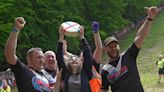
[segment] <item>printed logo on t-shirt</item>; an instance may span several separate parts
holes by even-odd
[[[127,66],[123,66],[125,67],[121,67],[121,69],[119,71],[118,69],[113,67],[114,68],[110,68],[110,72],[109,70],[108,73],[107,77],[108,81],[112,84],[120,77],[127,72],[128,72],[128,70]]]
[[[54,79],[50,74],[46,74],[45,76],[46,78],[49,82],[50,86],[53,86],[56,82],[56,76]]]
[[[32,78],[32,83],[33,87],[38,91],[36,92],[51,92],[51,91],[48,81],[47,83],[47,79],[46,81],[45,79],[41,77],[36,76]]]

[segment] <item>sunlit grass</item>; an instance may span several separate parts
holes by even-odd
[[[158,71],[156,65],[157,58],[159,54],[163,54],[164,55],[164,22],[164,10],[161,12],[160,12],[154,21],[152,27],[150,34],[146,39],[144,43],[144,45],[141,50],[137,58],[137,64],[140,75],[141,81],[143,85],[145,92],[164,92],[164,76],[162,79],[160,84],[158,83],[157,82],[157,77]],[[121,46],[120,46],[122,50],[124,50],[133,42],[135,35],[137,31],[138,30],[132,30],[134,31],[130,31],[120,42],[121,42]]]

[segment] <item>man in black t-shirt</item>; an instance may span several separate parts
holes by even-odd
[[[46,78],[41,71],[44,67],[44,56],[43,52],[41,48],[32,48],[27,51],[27,66],[21,62],[17,56],[16,55],[16,50],[18,35],[20,31],[24,26],[26,22],[25,21],[23,17],[17,17],[15,20],[15,24],[14,28],[11,32],[9,37],[8,38],[5,48],[5,56],[7,61],[11,66],[11,68],[14,73],[14,75],[16,79],[18,90],[20,92],[52,92],[51,88],[50,88],[48,80]]]
[[[139,51],[143,44],[145,38],[148,34],[150,30],[152,23],[153,20],[156,15],[158,10],[157,7],[148,7],[150,8],[146,8],[147,16],[147,17],[144,22],[140,29],[138,31],[133,43],[126,51],[121,54],[120,55],[119,41],[114,37],[108,37],[108,38],[104,40],[104,47],[106,52],[110,59],[109,60],[108,64],[104,65],[104,66],[102,69],[101,76],[102,74],[102,81],[101,92],[108,92],[109,86],[110,84],[112,92],[144,92],[143,88],[141,84],[139,75],[136,63],[136,59],[138,55]]]

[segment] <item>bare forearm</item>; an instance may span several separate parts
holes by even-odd
[[[143,24],[138,31],[134,42],[135,42],[135,43],[138,48],[141,48],[145,39],[149,33],[151,28],[152,22],[152,21],[145,19],[144,23]]]
[[[17,57],[16,56],[16,52],[17,40],[19,32],[11,32],[6,44],[5,48],[5,52],[3,53],[5,53],[5,57],[6,57],[8,63],[14,65],[16,62]]]
[[[58,79],[57,82],[55,84],[54,89],[53,87],[52,92],[60,92],[60,87],[61,83]]]
[[[146,7],[145,6],[145,10],[147,14],[147,17],[143,24],[140,28],[138,32],[137,33],[136,37],[134,41],[135,45],[139,48],[141,48],[141,46],[142,46],[145,39],[149,33],[149,31],[150,31],[153,19],[154,19],[158,12],[158,8],[156,7],[148,7],[150,8]]]
[[[65,35],[59,37],[59,42],[63,42],[64,36]]]
[[[100,63],[102,52],[103,49],[101,39],[99,33],[94,33],[94,39],[96,48],[93,54],[93,58],[95,59],[97,63]]]
[[[94,39],[96,47],[96,48],[101,49],[102,49],[102,43],[99,33],[94,33]]]

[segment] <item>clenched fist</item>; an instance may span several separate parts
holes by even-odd
[[[145,7],[147,15],[148,18],[153,19],[155,19],[153,18],[157,15],[158,11],[158,8],[154,6],[150,7]]]
[[[14,28],[17,30],[21,30],[23,28],[26,23],[25,19],[22,17],[19,17],[15,18],[15,23]]]

